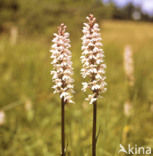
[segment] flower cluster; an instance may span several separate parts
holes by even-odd
[[[134,85],[134,80],[135,82],[134,77],[134,66],[133,57],[133,53],[130,46],[127,45],[125,48],[124,53],[124,68],[126,75],[128,79],[129,85],[132,86]]]
[[[73,72],[71,58],[71,51],[68,49],[72,46],[70,44],[69,33],[65,32],[66,28],[67,27],[63,24],[61,24],[59,28],[58,26],[58,34],[54,33],[54,39],[51,41],[53,42],[52,49],[49,51],[53,54],[51,56],[52,60],[51,64],[53,65],[53,71],[51,71],[53,82],[55,83],[54,87],[53,85],[54,93],[59,93],[61,99],[63,99],[65,103],[73,103],[71,94],[73,91],[73,81],[72,76]]]
[[[126,101],[126,103],[124,105],[124,112],[125,116],[129,117],[131,114],[132,109],[132,105],[130,101]]]
[[[98,96],[99,96],[100,92],[104,93],[106,91],[105,72],[106,65],[104,63],[104,52],[102,49],[101,36],[99,26],[96,22],[96,18],[92,15],[89,15],[89,17],[87,17],[88,23],[84,23],[83,31],[82,44],[82,51],[81,61],[83,65],[81,72],[83,78],[87,78],[91,79],[87,82],[83,82],[83,87],[82,89],[84,92],[88,89],[86,88],[90,88],[93,93],[92,94],[88,96],[87,100],[91,101],[90,102],[90,104],[92,104],[96,101]]]
[[[0,111],[0,125],[3,125],[5,122],[5,112],[4,111]]]

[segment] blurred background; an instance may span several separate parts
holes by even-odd
[[[67,156],[91,156],[91,150],[92,107],[83,99],[88,95],[81,92],[81,85],[82,79],[80,74],[81,64],[79,60],[81,55],[81,39],[82,34],[81,30],[84,22],[86,22],[86,16],[90,13],[94,14],[101,28],[101,33],[103,40],[105,55],[105,61],[107,65],[107,75],[108,91],[98,102],[98,118],[97,131],[98,135],[97,152],[97,156],[118,156],[119,146],[121,142],[125,147],[129,144],[153,148],[153,70],[152,72],[153,63],[153,0],[53,0],[23,0],[0,0],[0,100],[0,156],[56,156],[60,155],[60,100],[58,95],[53,95],[52,82],[50,72],[52,68],[50,64],[50,49],[53,33],[57,31],[57,27],[62,21],[68,26],[67,31],[71,33],[72,55],[74,71],[75,86],[74,105],[67,105],[66,110],[66,134]],[[126,61],[132,71],[129,76],[128,72],[125,67]],[[130,53],[127,58],[125,53]]]

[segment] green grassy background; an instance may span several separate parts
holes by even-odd
[[[6,120],[5,124],[0,126],[0,156],[56,156],[60,155],[60,100],[58,96],[52,94],[53,90],[51,89],[52,83],[50,72],[51,68],[50,61],[50,55],[49,51],[53,32],[57,30],[54,28],[49,28],[46,33],[50,35],[24,36],[20,35],[16,45],[10,45],[9,36],[4,34],[0,36],[0,109],[6,112]],[[107,76],[108,90],[103,99],[98,100],[98,122],[97,127],[99,134],[97,145],[97,156],[118,156],[119,144],[124,142],[123,137],[124,131],[128,130],[129,132],[125,145],[129,144],[141,146],[151,146],[153,149],[153,28],[153,24],[148,23],[136,22],[103,21],[101,24],[101,33],[102,33],[105,55],[105,61],[107,65]],[[76,92],[74,96],[75,104],[66,106],[66,140],[68,156],[91,156],[91,139],[92,117],[92,106],[83,100],[88,94],[81,92],[81,85],[82,79],[80,73],[81,65],[80,60],[81,50],[81,30],[77,27],[75,31],[71,31],[72,50],[74,71],[75,87]],[[127,100],[129,95],[127,82],[123,66],[123,52],[124,48],[127,44],[131,45],[134,53],[135,76],[136,82],[132,92],[133,114],[129,120],[124,116],[123,109],[123,105]],[[30,103],[32,108],[27,111],[24,107]]]

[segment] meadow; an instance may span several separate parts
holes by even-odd
[[[49,28],[44,35],[26,36],[20,34],[15,45],[10,45],[9,36],[5,34],[0,35],[0,110],[6,113],[5,123],[0,126],[0,156],[56,156],[60,155],[60,100],[58,95],[53,95],[52,82],[50,71],[52,68],[50,64],[50,55],[49,50],[51,45],[52,33],[56,32],[56,28]],[[103,40],[103,47],[106,56],[105,60],[107,67],[107,77],[108,89],[103,98],[98,100],[98,116],[97,131],[98,135],[97,152],[97,156],[118,156],[118,152],[120,143],[124,144],[126,148],[127,144],[142,146],[149,146],[153,148],[153,23],[114,21],[101,21],[101,32]],[[80,74],[81,64],[80,60],[81,52],[81,30],[78,28],[71,32],[72,49],[71,47],[74,71],[75,87],[75,91],[74,98],[75,104],[68,104],[66,107],[66,144],[68,156],[91,156],[91,139],[92,117],[92,105],[90,105],[84,100],[87,95],[81,91],[81,86],[82,79]],[[128,119],[124,114],[123,107],[129,96],[128,85],[123,66],[123,53],[125,45],[131,45],[134,55],[134,69],[135,83],[132,89],[132,106],[133,104],[132,116]],[[125,139],[124,132],[128,132]]]

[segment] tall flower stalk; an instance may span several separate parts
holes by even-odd
[[[58,28],[58,34],[54,33],[54,37],[52,41],[53,43],[52,48],[50,51],[52,55],[51,56],[52,60],[51,64],[53,65],[53,69],[51,72],[52,77],[54,84],[54,85],[52,88],[54,89],[54,93],[58,93],[60,97],[61,101],[61,152],[62,150],[61,156],[65,156],[66,149],[65,148],[65,104],[69,103],[73,103],[72,99],[73,87],[73,78],[72,80],[73,71],[71,59],[71,51],[68,49],[71,47],[70,43],[69,34],[70,33],[66,32],[66,26],[63,24],[61,24]]]
[[[131,86],[131,88],[134,84],[135,79],[134,76],[134,65],[133,56],[133,52],[131,48],[132,47],[128,45],[125,47],[124,54],[124,68],[125,72],[128,82],[129,86]]]
[[[126,124],[123,130],[123,143],[125,144],[127,141],[129,133],[130,135],[131,127],[130,122],[132,113],[133,111],[132,101],[134,93],[133,91],[134,91],[133,89],[135,81],[134,72],[134,66],[133,53],[132,49],[130,45],[126,45],[124,51],[123,57],[124,61],[124,69],[128,84],[128,96],[129,96],[127,100],[124,104],[124,114],[126,117]]]
[[[5,115],[5,112],[0,110],[0,126],[4,124],[5,122],[5,117],[6,119]]]
[[[93,104],[93,122],[92,141],[92,156],[96,156],[96,131],[97,111],[97,100],[100,95],[100,93],[104,93],[106,91],[105,72],[106,65],[104,63],[104,52],[102,48],[102,44],[101,42],[102,38],[101,37],[99,25],[96,23],[96,19],[91,13],[87,18],[88,22],[86,23],[84,23],[83,31],[82,44],[82,52],[81,61],[83,65],[81,72],[82,76],[85,80],[87,77],[88,81],[82,83],[83,87],[82,89],[85,93],[88,87],[92,92],[86,99],[87,100],[88,100],[90,104]]]
[[[127,102],[125,103],[124,108],[124,112],[125,116],[129,117],[131,115],[132,105],[133,89],[132,91],[135,82],[134,71],[134,63],[133,56],[133,52],[131,48],[131,46],[127,45],[125,46],[124,55],[124,69],[128,84],[128,90],[129,98]]]

